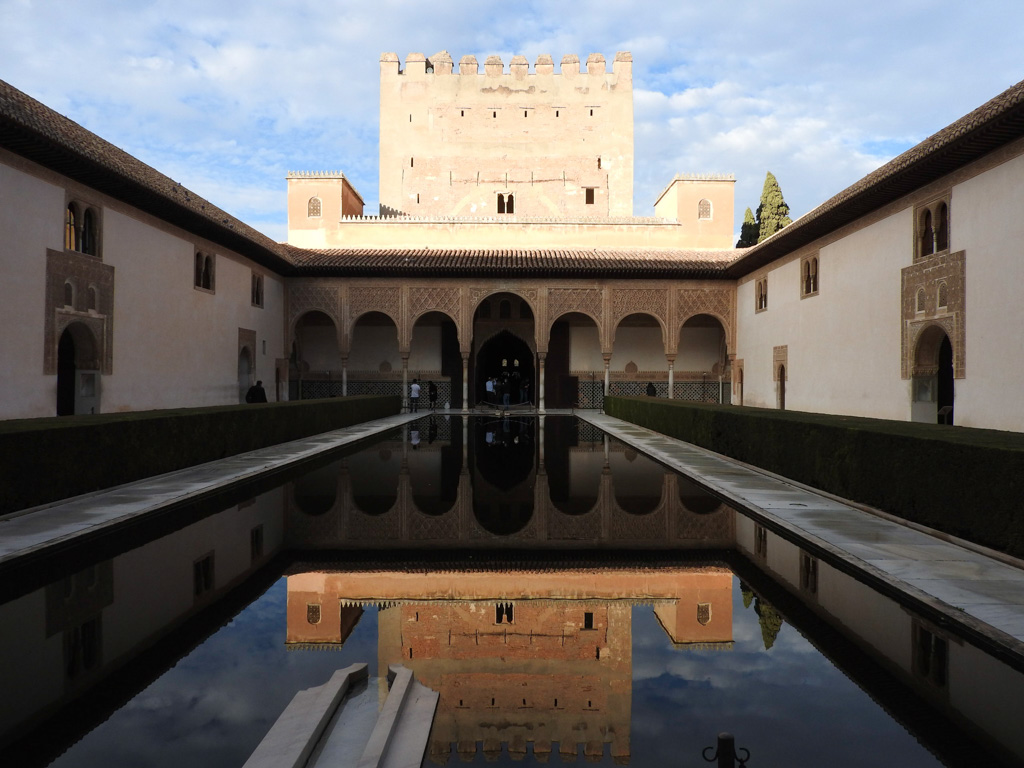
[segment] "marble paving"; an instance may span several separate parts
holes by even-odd
[[[322,453],[393,429],[425,415],[421,412],[400,414],[320,434],[137,481],[132,483],[0,517],[0,566],[44,548],[87,534],[91,534],[163,508],[195,500],[272,469],[283,469]]]

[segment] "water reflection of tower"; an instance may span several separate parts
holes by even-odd
[[[346,636],[345,610],[350,618],[360,609],[341,606],[378,603],[378,669],[400,663],[412,669],[418,680],[441,693],[429,750],[436,763],[449,759],[453,749],[463,757],[470,757],[481,743],[488,757],[505,749],[514,757],[526,754],[530,744],[538,758],[558,749],[567,759],[581,751],[593,758],[608,754],[620,763],[629,759],[632,673],[632,609],[637,599],[649,603],[676,648],[732,647],[731,574],[725,567],[703,566],[698,568],[569,570],[530,572],[475,572],[372,571],[353,573],[312,573],[289,576],[289,637],[308,644],[308,631],[292,625],[309,620],[309,605],[334,606],[342,612],[329,620],[341,643]]]
[[[629,756],[632,672],[631,605],[623,601],[501,600],[409,603],[391,606],[379,613],[379,665],[401,663],[413,669],[418,680],[441,693],[429,747],[434,762],[445,763],[454,747],[461,757],[475,753],[480,742],[486,754],[493,755],[505,748],[511,755],[526,754],[530,742],[538,757],[556,749],[575,756],[581,744],[586,755],[599,756],[608,751],[619,760]]]

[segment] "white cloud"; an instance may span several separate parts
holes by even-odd
[[[735,172],[737,222],[746,206],[756,207],[765,171],[773,170],[795,215],[802,214],[895,154],[936,131],[1022,78],[1024,49],[1018,42],[1024,7],[991,0],[936,7],[925,0],[870,0],[851,6],[784,0],[766,6],[737,0],[699,4],[660,2],[636,5],[607,0],[462,5],[419,5],[387,0],[368,6],[303,0],[289,3],[253,2],[241,7],[194,0],[153,0],[127,7],[114,0],[79,0],[72,4],[43,0],[0,0],[5,36],[0,63],[3,78],[176,179],[197,184],[195,191],[280,239],[284,230],[284,174],[291,169],[342,169],[351,177],[373,213],[376,202],[378,60],[382,51],[465,54],[550,55],[631,52],[634,56],[636,214],[649,214],[655,197],[677,171]],[[941,55],[983,48],[985,55]]]

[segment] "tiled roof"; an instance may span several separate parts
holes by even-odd
[[[397,248],[381,249],[326,249],[320,250],[289,248],[295,275],[427,277],[454,277],[499,276],[536,277],[703,278],[723,277],[726,266],[735,259],[736,250],[627,249],[623,248],[593,249],[552,249],[534,248],[512,249],[426,249]]]
[[[275,271],[286,272],[290,266],[282,257],[282,246],[151,167],[0,79],[0,146],[48,168],[224,247],[236,251]]]
[[[730,277],[742,276],[833,231],[965,166],[991,152],[1024,136],[1024,80],[892,160],[817,207],[765,241],[742,251],[728,271]]]

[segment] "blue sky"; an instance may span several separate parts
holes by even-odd
[[[819,0],[717,0],[628,3],[617,0],[451,3],[291,1],[287,2],[210,3],[206,0],[73,0],[0,0],[0,78],[44,102],[276,239],[285,239],[285,174],[290,170],[342,170],[352,179],[373,215],[377,211],[378,63],[382,52],[466,55],[528,56],[601,53],[610,59],[619,49],[632,51],[634,63],[635,149],[635,215],[651,215],[655,198],[676,172],[735,173],[737,229],[745,206],[756,207],[766,170],[774,172],[795,215],[801,215],[880,165],[1024,78],[1024,4],[995,0],[868,0],[855,4],[824,3]]]

